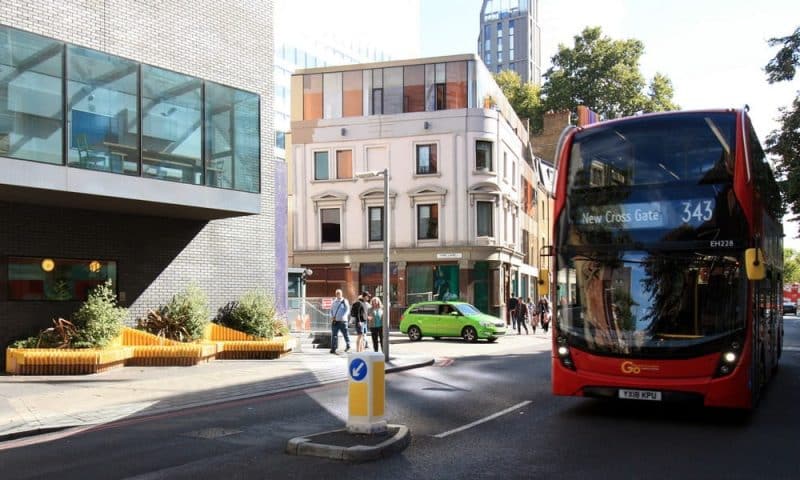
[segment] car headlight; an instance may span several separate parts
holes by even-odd
[[[486,320],[481,320],[480,323],[481,326],[485,328],[492,327],[494,326],[494,323],[492,321]]]

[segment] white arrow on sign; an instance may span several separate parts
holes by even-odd
[[[366,363],[359,363],[358,366],[353,368],[352,371],[352,377],[358,377],[362,369],[366,367]]]

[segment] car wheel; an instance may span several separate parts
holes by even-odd
[[[478,338],[476,329],[470,326],[466,326],[462,331],[462,338],[467,342],[476,342]]]
[[[411,341],[417,341],[421,340],[422,336],[421,330],[416,326],[411,326],[408,330],[408,336]]]
[[[493,343],[497,341],[497,337],[490,337],[486,340],[490,343]]]

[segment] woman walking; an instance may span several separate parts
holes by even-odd
[[[382,321],[384,314],[382,303],[379,297],[374,297],[371,302],[371,306],[368,317],[369,320],[370,330],[372,337],[373,348],[375,352],[378,352],[378,346],[380,343],[381,351],[383,351],[382,336],[383,338],[383,328]]]

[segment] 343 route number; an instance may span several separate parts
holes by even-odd
[[[713,215],[713,202],[710,200],[699,200],[697,201],[682,201],[681,220],[686,223],[693,221],[710,221]]]

